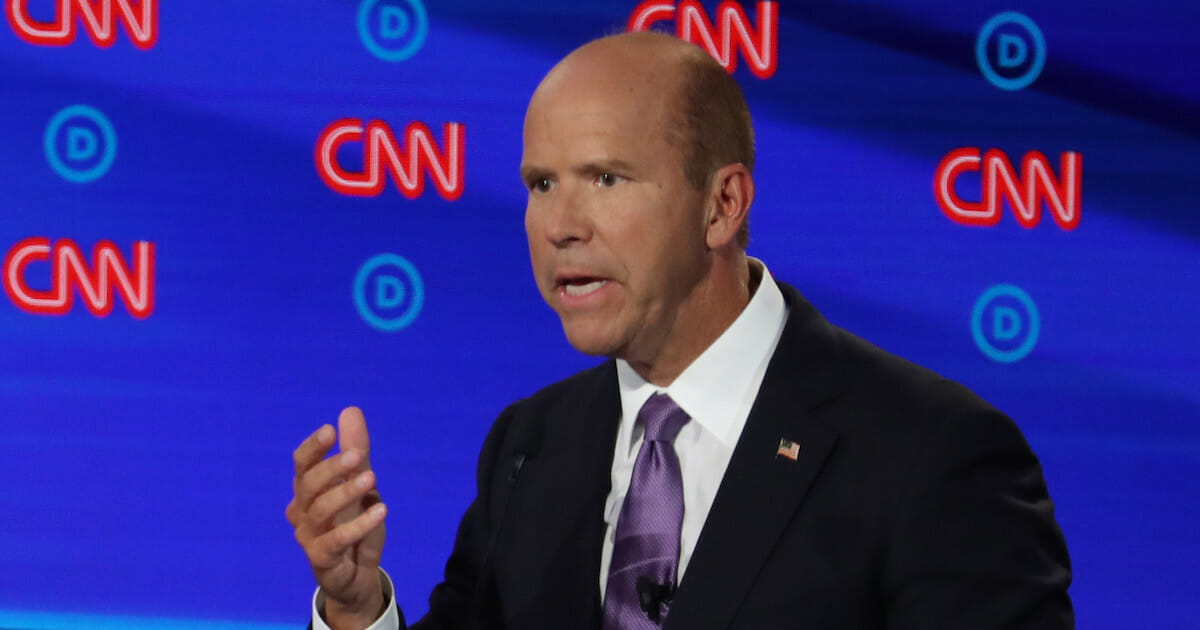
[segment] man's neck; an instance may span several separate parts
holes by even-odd
[[[694,290],[686,307],[680,309],[680,314],[672,325],[672,333],[651,359],[626,357],[627,363],[646,381],[660,387],[667,387],[698,357],[729,328],[747,306],[762,278],[762,267],[751,263],[744,253],[739,256],[740,264],[722,266],[714,271],[714,277]],[[695,317],[687,317],[686,313],[696,313]]]

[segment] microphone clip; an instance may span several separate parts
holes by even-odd
[[[674,584],[661,584],[654,582],[647,576],[639,576],[636,585],[641,608],[646,613],[649,620],[657,624],[661,622],[662,606],[672,601],[675,590]]]
[[[529,454],[522,452],[517,452],[514,456],[512,467],[507,478],[508,482],[515,482],[524,466],[525,462],[529,459]]]

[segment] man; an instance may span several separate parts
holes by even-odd
[[[960,386],[886,353],[829,324],[791,287],[775,282],[763,264],[745,255],[747,214],[754,196],[752,129],[737,83],[699,48],[667,36],[644,33],[599,39],[570,54],[547,75],[528,105],[522,175],[529,191],[526,225],[533,268],[542,297],[559,314],[569,343],[582,352],[614,358],[514,404],[501,414],[485,441],[478,470],[478,495],[464,516],[443,583],[434,588],[429,614],[413,628],[683,628],[926,629],[1072,628],[1069,560],[1036,459],[1011,421]],[[351,407],[339,417],[338,433],[324,425],[296,450],[295,496],[286,513],[320,583],[313,624],[335,628],[404,627],[379,564],[386,515],[369,468],[367,431],[361,412]],[[342,455],[323,460],[337,439]]]

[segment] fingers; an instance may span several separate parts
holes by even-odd
[[[376,480],[373,472],[367,471],[360,473],[346,483],[335,485],[315,498],[307,511],[309,521],[315,526],[320,526],[329,523],[339,512],[357,503],[374,489]]]
[[[356,407],[348,407],[341,412],[338,419],[338,435],[340,451],[345,452],[355,449],[360,450],[369,455],[369,439],[365,419],[361,410]]]
[[[302,475],[296,477],[294,483],[294,503],[297,508],[303,511],[307,511],[317,497],[332,487],[336,486],[342,481],[353,471],[362,467],[366,456],[361,451],[352,450],[333,457],[323,460],[305,471]]]
[[[382,532],[381,528],[386,511],[376,490],[376,478],[368,463],[369,440],[364,416],[358,408],[348,407],[339,415],[336,432],[331,425],[324,425],[303,441],[293,454],[296,473],[294,481],[294,495],[285,512],[295,531],[296,537],[308,555],[314,568],[331,567],[348,547],[357,544],[374,531]],[[333,457],[326,457],[335,443],[339,444],[341,453]]]
[[[311,467],[322,460],[335,441],[334,429],[326,423],[303,441],[294,452],[293,456],[297,478],[301,476]]]
[[[312,565],[318,569],[333,566],[347,549],[360,541],[382,524],[387,512],[387,506],[382,503],[378,503],[353,519],[334,528],[318,537],[305,547]],[[371,562],[373,566],[378,566],[379,557],[363,558]]]

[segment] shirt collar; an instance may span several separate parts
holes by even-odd
[[[618,437],[619,443],[632,447],[633,425],[638,411],[653,393],[664,391],[695,421],[731,449],[736,445],[746,418],[738,413],[739,409],[748,409],[756,396],[761,375],[769,361],[786,315],[786,305],[781,292],[764,264],[760,260],[749,258],[751,266],[762,271],[758,287],[745,308],[732,324],[665,389],[646,382],[623,358],[616,361],[623,416]]]

